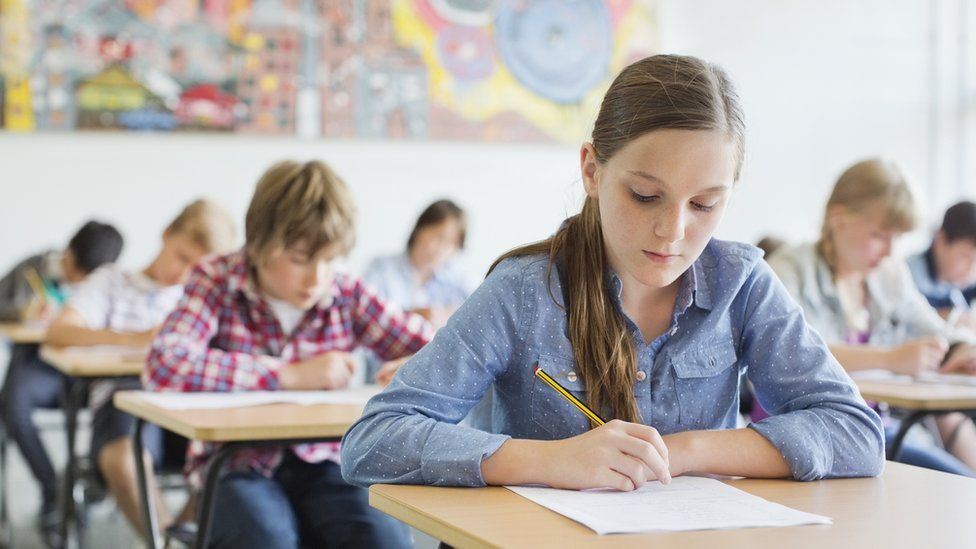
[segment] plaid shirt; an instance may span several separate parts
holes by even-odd
[[[288,364],[298,362],[329,351],[351,351],[360,346],[368,348],[387,361],[414,353],[426,344],[432,335],[429,325],[421,318],[383,301],[357,277],[339,274],[326,298],[308,310],[291,335],[285,335],[272,310],[253,285],[250,265],[243,251],[213,258],[195,268],[186,285],[182,299],[168,317],[152,346],[142,378],[145,389],[159,391],[212,391],[223,392],[279,389],[279,372]],[[229,470],[254,470],[270,478],[283,457],[281,448],[242,450],[228,461]],[[216,448],[215,444],[192,441],[187,452],[186,473],[192,485],[201,486],[203,467]],[[293,446],[296,455],[307,462],[338,461],[338,443],[318,443]]]

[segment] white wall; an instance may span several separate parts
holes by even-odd
[[[976,14],[973,0],[859,0],[824,2],[801,0],[665,0],[660,3],[662,50],[700,55],[725,66],[737,81],[748,118],[748,150],[744,178],[718,236],[749,241],[770,232],[795,240],[815,236],[826,194],[842,168],[859,158],[879,154],[898,158],[915,177],[925,197],[931,223],[943,207],[973,187],[976,162],[970,150],[958,147],[964,138],[972,147],[976,112],[972,68],[964,79],[958,74],[974,62],[972,27]],[[575,145],[511,145],[348,141],[343,142],[233,136],[97,134],[0,135],[0,270],[39,247],[59,245],[84,219],[93,216],[118,223],[128,240],[122,263],[135,267],[151,259],[161,227],[189,200],[203,194],[223,201],[241,220],[256,177],[276,158],[324,158],[348,180],[361,207],[360,240],[351,261],[361,266],[371,255],[399,250],[414,219],[424,205],[439,196],[452,196],[470,211],[472,228],[466,263],[476,277],[501,250],[549,234],[566,214],[576,210],[580,196]],[[970,23],[968,37],[961,31],[960,16]],[[966,119],[960,95],[969,94]],[[963,46],[968,53],[968,64],[958,53]]]

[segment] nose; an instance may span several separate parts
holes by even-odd
[[[654,226],[654,235],[669,243],[679,241],[684,238],[686,220],[682,206],[676,204],[661,209],[659,216],[655,219]]]

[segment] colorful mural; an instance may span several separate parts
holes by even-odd
[[[576,140],[583,136],[612,75],[628,63],[656,50],[655,0],[0,0],[0,127],[10,131],[85,130],[226,131],[268,134],[295,134],[308,137],[456,139],[517,141]]]

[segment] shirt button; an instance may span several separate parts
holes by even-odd
[[[641,382],[645,380],[646,378],[646,373],[643,371],[639,370],[636,374],[636,379]]]
[[[578,378],[577,374],[574,372],[569,372],[567,375],[567,380],[570,382],[576,382]]]

